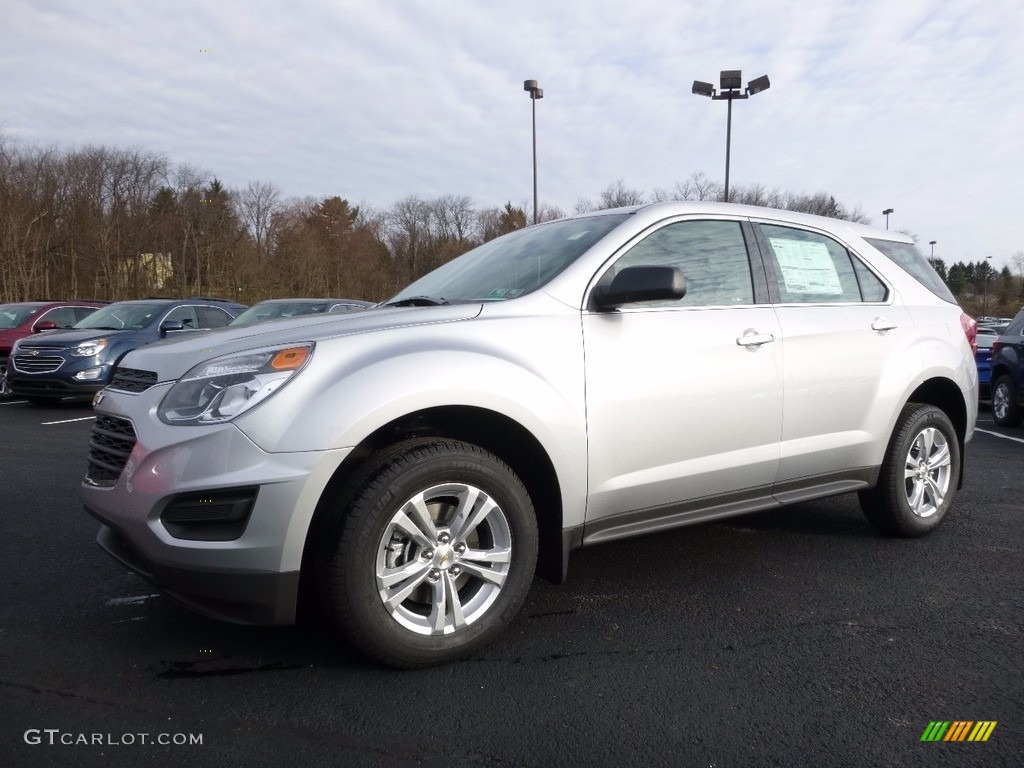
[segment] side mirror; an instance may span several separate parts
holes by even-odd
[[[184,331],[185,327],[183,323],[179,321],[164,321],[159,328],[159,333],[161,338],[166,336],[170,332]]]
[[[678,300],[684,297],[687,289],[686,280],[682,272],[678,267],[659,266],[636,266],[625,268],[615,276],[610,285],[598,288],[593,295],[592,304],[597,311],[611,311],[624,304],[638,302],[672,300]]]
[[[33,333],[41,333],[39,332],[54,330],[58,328],[57,324],[54,321],[44,320],[37,322],[33,328]]]

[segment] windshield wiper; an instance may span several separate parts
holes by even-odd
[[[122,330],[122,328],[113,327],[107,326],[93,326],[82,330]]]
[[[440,297],[422,296],[414,296],[387,303],[385,306],[393,307],[414,306],[429,306],[446,305],[450,303],[445,299]]]

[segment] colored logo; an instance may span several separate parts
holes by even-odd
[[[978,741],[987,741],[997,725],[997,721],[931,721],[920,738],[921,742],[932,742],[945,741],[949,742]]]

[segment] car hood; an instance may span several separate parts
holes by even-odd
[[[56,347],[71,347],[83,342],[103,338],[109,338],[129,333],[135,333],[139,331],[127,330],[114,330],[82,329],[80,330],[46,331],[27,337],[21,341],[19,348],[25,348],[37,346]]]
[[[303,316],[195,334],[152,344],[128,353],[120,363],[121,367],[157,372],[157,382],[176,380],[193,367],[212,358],[253,349],[317,341],[350,335],[382,331],[426,324],[461,321],[477,317],[483,305],[474,303],[442,306],[370,309],[348,314]]]

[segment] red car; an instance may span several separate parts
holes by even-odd
[[[0,304],[0,397],[8,395],[8,389],[6,375],[8,358],[15,341],[27,336],[49,330],[72,328],[78,322],[109,302],[101,301],[70,301],[36,301]]]

